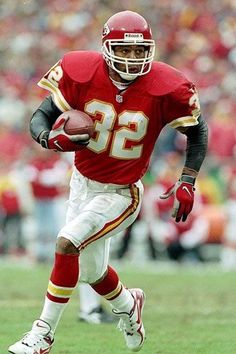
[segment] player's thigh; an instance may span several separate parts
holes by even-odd
[[[129,189],[120,191],[117,193],[113,192],[105,193],[98,193],[91,196],[76,215],[75,210],[74,213],[75,217],[70,220],[61,230],[58,236],[62,236],[69,239],[80,251],[92,243],[101,239],[110,237],[119,232],[125,229],[134,221],[138,214],[141,206],[142,189],[142,185],[138,186],[134,186]],[[76,203],[74,203],[72,207],[76,209]]]
[[[102,239],[98,241],[91,244],[83,250],[82,250],[79,258],[80,266],[80,281],[83,282],[89,283],[91,284],[95,282],[103,276],[107,269],[109,257],[110,239]]]

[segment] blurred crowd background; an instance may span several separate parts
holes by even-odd
[[[156,147],[150,168],[144,179],[146,191],[142,210],[139,218],[132,228],[115,240],[113,256],[117,258],[140,257],[155,260],[168,259],[179,262],[188,260],[201,262],[216,261],[228,268],[236,267],[236,68],[236,0],[176,0],[151,0],[121,1],[105,0],[49,0],[16,0],[6,1],[0,0],[0,204],[0,257],[10,256],[19,257],[26,256],[35,261],[46,262],[52,258],[56,234],[63,223],[72,158],[71,154],[59,154],[41,149],[31,138],[28,131],[28,124],[32,113],[38,106],[46,93],[37,86],[37,81],[69,50],[100,50],[102,26],[111,15],[125,9],[136,11],[143,15],[151,25],[157,46],[157,60],[164,61],[182,71],[198,88],[203,116],[208,121],[210,137],[208,154],[198,179],[195,208],[187,223],[176,224],[170,217],[171,203],[160,201],[159,196],[164,189],[176,181],[183,163],[185,138],[169,128],[165,128]]]

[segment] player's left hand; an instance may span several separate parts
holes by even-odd
[[[186,182],[181,179],[168,189],[165,193],[160,196],[161,199],[167,199],[171,196],[173,195],[174,197],[174,202],[172,214],[172,217],[175,218],[175,221],[178,222],[182,219],[183,223],[187,218],[191,211],[193,207],[194,199],[194,190],[195,192],[194,184],[194,180],[193,178],[193,183],[189,182]]]

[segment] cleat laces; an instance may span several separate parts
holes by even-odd
[[[42,335],[42,336],[37,333],[37,334],[31,331],[26,333],[25,333],[21,343],[29,347],[33,347],[42,342],[45,341],[49,344],[53,343],[51,342],[53,341],[49,338],[51,337],[46,337]]]

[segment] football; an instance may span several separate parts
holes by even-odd
[[[63,118],[67,119],[67,120],[64,127],[64,131],[69,135],[83,134],[87,134],[91,137],[93,135],[94,131],[94,125],[93,121],[89,115],[81,111],[75,110],[70,110],[72,111],[67,111],[61,114],[59,118]]]

